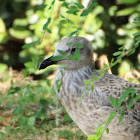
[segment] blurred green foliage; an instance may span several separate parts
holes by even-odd
[[[38,58],[41,57],[41,58],[45,55],[49,56],[54,51],[54,47],[62,37],[64,37],[70,34],[72,35],[77,34],[85,37],[91,41],[93,46],[94,51],[100,55],[104,53],[108,55],[110,61],[112,57],[112,53],[118,50],[121,46],[125,46],[130,47],[134,41],[133,34],[139,32],[139,23],[135,21],[140,20],[140,4],[137,0],[125,1],[127,0],[105,1],[101,0],[97,2],[94,0],[90,1],[93,2],[84,10],[82,9],[88,5],[88,1],[85,2],[81,0],[70,1],[56,0],[52,1],[44,0],[29,0],[31,1],[23,0],[6,0],[3,2],[1,2],[0,9],[1,9],[0,16],[0,43],[3,44],[2,47],[9,45],[7,48],[10,52],[8,52],[4,49],[2,49],[1,54],[2,62],[6,63],[10,66],[14,66],[20,70],[24,63],[35,59],[38,66]],[[130,63],[139,70],[140,70],[139,66],[140,62],[138,55],[140,54],[138,48],[133,56],[124,59],[130,59]],[[9,57],[15,55],[15,52],[10,53],[12,51],[9,46],[12,40],[16,44],[17,41],[19,46],[15,45],[15,50],[18,46],[17,54],[18,53],[16,58]],[[23,44],[31,43],[32,42],[36,42],[40,45],[34,44],[27,48],[21,48]],[[34,65],[29,63],[24,66],[27,67],[31,67]],[[37,74],[36,70],[30,70],[30,72]],[[15,66],[14,63],[20,63],[20,66]],[[115,72],[116,67],[112,70]],[[12,63],[8,63],[9,61],[13,61]],[[40,43],[37,41],[41,41]]]
[[[0,2],[0,76],[0,84],[10,81],[10,87],[6,93],[0,89],[0,98],[1,106],[5,106],[9,109],[13,109],[12,125],[5,127],[4,131],[0,131],[0,138],[12,138],[23,139],[23,138],[31,135],[36,138],[36,135],[41,135],[48,138],[68,138],[73,139],[73,137],[79,139],[87,139],[84,135],[79,132],[73,133],[72,131],[64,130],[54,130],[62,123],[68,123],[69,125],[73,125],[72,120],[65,114],[63,118],[59,115],[65,111],[61,108],[57,109],[53,106],[57,104],[57,100],[50,80],[46,80],[46,76],[50,75],[55,70],[55,66],[51,66],[45,70],[39,71],[38,68],[40,62],[46,57],[50,56],[54,51],[54,47],[63,37],[77,35],[85,37],[91,41],[94,51],[99,56],[102,54],[106,54],[111,62],[111,66],[114,73],[122,75],[128,71],[134,66],[139,72],[140,68],[140,5],[139,0],[93,0],[50,0],[5,0]],[[18,80],[11,76],[9,67],[18,70],[22,70],[24,76]],[[54,109],[53,116],[53,120],[51,115],[46,115],[47,111],[43,106],[49,106],[49,108]],[[32,76],[36,79],[41,79],[38,81],[29,80],[22,82],[22,81],[27,75]],[[35,110],[27,107],[26,104],[35,104],[39,105],[39,109]],[[119,61],[115,64],[111,61],[112,57]],[[0,121],[5,118],[0,117]],[[76,54],[75,59],[79,58]],[[98,133],[101,130],[97,130]]]

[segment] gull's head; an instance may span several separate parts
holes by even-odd
[[[88,65],[93,65],[93,50],[91,45],[89,41],[83,37],[74,36],[70,38],[66,38],[62,39],[57,45],[54,54],[50,57],[44,60],[40,65],[39,69],[43,69],[49,66],[49,65],[56,64],[61,64],[65,66],[65,69],[70,70],[78,69]]]

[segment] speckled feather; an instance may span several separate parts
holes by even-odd
[[[123,91],[122,88],[129,87],[134,88],[138,88],[138,85],[127,81],[121,78],[111,74],[106,73],[96,82],[93,85],[93,93],[90,88],[86,93],[86,87],[87,85],[83,82],[86,80],[90,80],[93,76],[98,77],[99,73],[94,68],[94,64],[92,59],[93,55],[91,44],[84,38],[80,37],[73,37],[69,39],[65,37],[57,46],[55,51],[54,56],[58,56],[58,50],[61,50],[70,53],[70,49],[65,43],[73,41],[79,42],[83,44],[83,48],[80,50],[81,58],[79,62],[77,62],[74,60],[62,60],[59,64],[67,64],[67,69],[58,69],[56,74],[55,81],[62,79],[63,83],[60,89],[60,92],[58,92],[56,84],[55,85],[55,90],[59,99],[60,99],[62,104],[70,116],[77,125],[86,135],[90,135],[94,134],[96,127],[102,122],[109,117],[109,111],[115,111],[115,108],[110,104],[109,99],[109,95],[116,98],[120,97]],[[140,136],[140,102],[137,102],[133,108],[133,109],[126,113],[122,122],[119,125],[118,119],[119,115],[110,123],[109,128],[109,134],[104,133],[101,139],[104,140],[139,140]],[[84,93],[84,97],[81,101],[81,97]]]

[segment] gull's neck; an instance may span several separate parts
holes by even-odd
[[[87,69],[92,69],[93,71],[94,67],[94,63],[92,61],[86,65],[82,65],[79,67],[77,67],[69,69],[67,68],[63,69],[63,71],[68,72],[76,72],[81,71]]]
[[[96,73],[96,68],[95,70],[94,65],[86,65],[88,66],[84,66],[78,69],[66,70],[68,69],[58,69],[59,72],[60,70],[63,74],[65,78],[66,75],[67,78],[71,78],[78,77],[76,78],[80,77],[79,78],[81,77],[81,79],[85,78],[83,79],[89,79],[92,74],[95,73]]]

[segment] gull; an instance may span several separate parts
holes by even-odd
[[[94,66],[93,55],[93,50],[90,42],[86,38],[78,36],[74,36],[70,38],[65,38],[60,41],[56,47],[54,54],[50,57],[44,60],[40,65],[39,69],[44,69],[49,66],[55,64],[64,65],[64,67],[58,68],[55,78],[54,87],[57,95],[65,109],[69,115],[79,128],[88,136],[94,134],[96,128],[104,121],[108,118],[111,111],[116,111],[116,108],[112,106],[109,100],[110,96],[116,99],[121,97],[123,90],[122,88],[133,88],[137,89],[139,88],[137,84],[132,83],[112,74],[104,73],[100,78],[100,72],[96,70]],[[108,127],[109,129],[109,133],[104,132],[100,140],[139,140],[140,136],[140,105],[137,101],[130,111],[126,111],[123,119],[120,124],[118,120],[120,115],[117,115],[110,123]],[[84,81],[92,81],[93,83],[89,89]],[[74,59],[77,51],[80,56],[78,60]],[[94,79],[98,78],[98,80]]]

